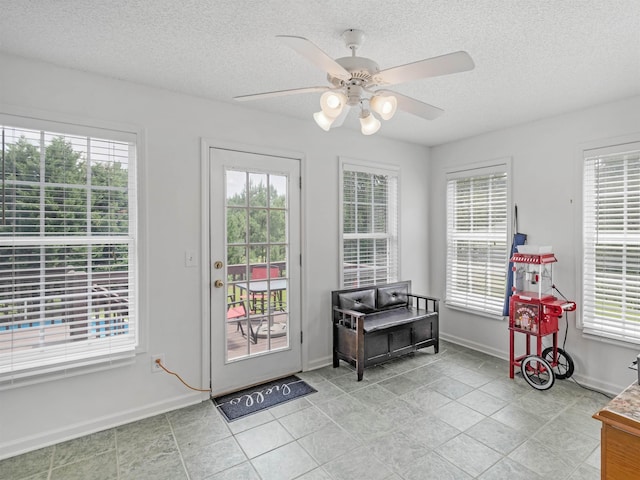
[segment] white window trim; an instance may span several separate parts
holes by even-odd
[[[402,279],[401,270],[401,248],[400,244],[401,228],[401,207],[400,203],[401,199],[401,188],[400,167],[396,165],[378,163],[341,156],[338,159],[339,180],[338,193],[339,251],[339,282],[340,288],[344,288],[344,210],[344,173],[345,167],[367,173],[392,175],[396,177],[397,181],[397,216],[396,220],[397,228],[397,246],[396,250],[397,256],[397,280]],[[384,234],[384,239],[388,236]]]
[[[590,152],[596,151],[601,154],[612,153],[620,150],[625,145],[640,143],[640,132],[625,135],[598,139],[578,144],[575,151],[575,185],[577,201],[574,228],[574,244],[576,248],[576,259],[584,259],[584,241],[583,237],[584,215],[584,192],[585,156]],[[577,296],[580,300],[577,304],[577,309],[575,317],[575,327],[582,331],[582,336],[586,339],[630,349],[636,350],[640,340],[636,342],[628,339],[623,339],[616,336],[590,330],[584,327],[584,312],[583,308],[584,298],[584,289],[583,282],[584,266],[582,261],[575,261],[575,272]]]
[[[120,355],[113,355],[109,361],[93,361],[89,359],[83,364],[79,363],[66,369],[52,369],[48,372],[46,368],[36,374],[16,375],[12,380],[0,382],[0,391],[106,370],[132,364],[134,356],[146,352],[148,348],[148,273],[148,249],[140,247],[147,244],[148,234],[148,214],[146,160],[146,130],[136,125],[80,117],[61,112],[56,112],[34,108],[0,104],[0,123],[27,129],[36,129],[74,135],[104,137],[107,130],[109,139],[120,141],[132,141],[136,145],[137,211],[135,226],[137,230],[135,245],[137,264],[137,278],[135,312],[137,319],[137,346],[133,352]]]
[[[482,161],[463,164],[456,166],[447,166],[442,170],[445,181],[443,209],[445,222],[445,250],[448,249],[448,242],[447,233],[448,226],[446,225],[448,216],[447,207],[447,184],[449,180],[459,178],[464,178],[475,175],[475,173],[487,174],[501,172],[506,172],[507,176],[507,237],[506,241],[507,257],[510,252],[511,242],[513,235],[513,204],[512,184],[513,180],[512,169],[512,157],[499,157],[499,158]],[[445,257],[445,285],[444,304],[450,309],[472,314],[478,316],[500,321],[504,321],[506,317],[501,314],[496,314],[451,303],[446,301],[448,296],[446,290],[446,280],[448,265],[447,259]],[[505,265],[505,273],[507,268],[508,262]]]

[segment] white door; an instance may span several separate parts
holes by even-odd
[[[212,393],[216,395],[297,372],[301,370],[300,205],[300,160],[218,148],[210,148],[210,202],[211,328],[211,351]]]

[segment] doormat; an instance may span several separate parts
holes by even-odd
[[[222,413],[228,422],[230,422],[265,409],[266,409],[318,391],[294,375],[280,379],[272,381],[233,393],[214,398],[213,402]]]

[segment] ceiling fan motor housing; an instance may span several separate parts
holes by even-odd
[[[337,86],[343,86],[352,83],[356,83],[365,87],[370,86],[374,75],[380,71],[378,64],[374,61],[370,59],[362,57],[343,57],[336,59],[336,62],[349,72],[351,76],[350,80],[346,82],[329,74],[328,79],[331,83]]]

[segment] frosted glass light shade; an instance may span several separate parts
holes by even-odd
[[[369,112],[365,112],[360,119],[361,127],[361,131],[363,135],[371,135],[377,132],[381,126],[381,122],[376,118]]]
[[[322,111],[313,114],[313,117],[319,127],[328,132],[330,128],[335,119],[336,118],[330,118]]]
[[[323,113],[330,118],[335,118],[341,113],[343,108],[346,103],[347,99],[345,95],[340,92],[333,91],[329,91],[322,94],[320,101],[320,105]]]
[[[397,108],[397,100],[395,96],[391,96],[375,95],[370,100],[370,105],[371,109],[380,115],[382,119],[387,120],[391,119],[395,113]]]

